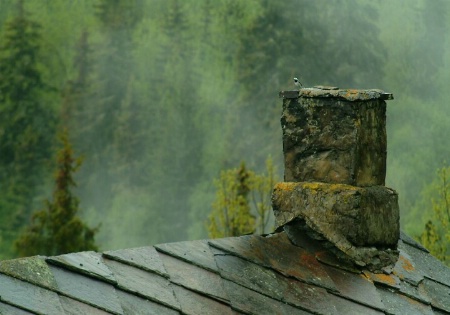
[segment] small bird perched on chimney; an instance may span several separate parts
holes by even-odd
[[[297,87],[301,88],[303,86],[302,83],[297,79],[299,78],[294,77],[294,85]]]

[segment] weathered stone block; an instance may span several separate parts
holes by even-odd
[[[285,160],[285,182],[314,181],[362,186],[384,185],[386,172],[386,131],[385,127],[386,113],[386,104],[384,99],[392,98],[392,95],[378,90],[346,90],[302,89],[297,96],[284,93],[280,94],[283,98],[283,110],[281,121],[283,136],[283,148]]]
[[[272,202],[277,228],[297,219],[302,219],[313,230],[321,235],[341,250],[347,253],[352,247],[365,246],[363,247],[377,246],[395,248],[399,237],[399,217],[398,196],[395,191],[384,186],[360,187],[338,184],[330,184],[315,182],[284,182],[276,184],[272,198]]]

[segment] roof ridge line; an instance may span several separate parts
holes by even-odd
[[[49,265],[55,266],[69,271],[84,275],[97,280],[108,283],[113,285],[117,283],[117,281],[114,276],[114,280],[106,278],[84,269],[80,268],[67,264],[65,264],[55,259],[52,258],[55,257],[59,257],[57,256],[52,256],[45,258],[45,262]],[[111,271],[108,266],[108,269],[111,273],[113,275],[112,271]],[[103,258],[102,254],[100,257]]]

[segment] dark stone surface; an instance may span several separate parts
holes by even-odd
[[[247,288],[268,296],[272,298],[312,312],[332,313],[336,313],[335,306],[326,302],[329,295],[325,289],[307,284],[290,278],[285,278],[278,273],[269,269],[225,253],[218,250],[214,250],[215,257],[222,277]]]
[[[116,293],[114,288],[111,284],[87,277],[68,270],[63,269],[55,266],[49,266],[55,278],[58,287],[58,291],[69,297],[92,305],[96,305],[101,309],[115,313],[121,313],[122,311],[121,307],[118,301]]]
[[[116,283],[112,273],[109,269],[104,263],[102,258],[102,254],[90,251],[86,251],[88,252],[83,252],[71,254],[67,254],[53,257],[47,259],[47,261],[53,264],[57,265],[94,277],[99,278],[107,282]]]
[[[124,314],[134,315],[135,314],[158,315],[174,315],[181,314],[176,310],[172,309],[155,302],[151,301],[121,290],[116,290],[117,294],[121,304]]]
[[[209,248],[207,240],[199,240],[195,241],[191,241],[171,243],[163,244],[155,246],[157,250],[189,262],[193,264],[204,268],[213,271],[217,272],[217,267],[215,263],[213,255]]]
[[[248,289],[230,281],[224,281],[224,286],[230,298],[233,308],[238,310],[247,314],[268,315],[278,314],[287,315],[303,315],[312,314],[312,313],[299,309],[256,292],[252,290]]]
[[[393,274],[397,275],[399,278],[404,280],[416,286],[424,279],[424,275],[421,271],[417,269],[411,257],[404,251],[400,250],[399,258],[393,269]]]
[[[211,244],[216,247],[239,256],[263,266],[271,268],[286,276],[291,277],[332,290],[337,291],[336,287],[326,272],[322,269],[320,263],[314,258],[316,257],[303,249],[292,246],[285,233],[280,233],[265,237],[253,235],[241,237],[239,242],[232,238],[228,238],[210,241]]]
[[[426,293],[423,289],[423,284],[421,283],[416,286],[409,283],[405,281],[401,281],[400,284],[400,292],[405,295],[420,302],[424,304],[429,305],[431,304],[431,301]]]
[[[10,276],[30,282],[47,288],[54,289],[56,288],[56,283],[54,278],[45,260],[45,256],[35,256],[28,258],[22,258],[11,260],[4,261],[0,261],[0,272]]]
[[[86,304],[64,296],[60,296],[60,301],[64,309],[66,315],[78,315],[82,314],[97,315],[103,315],[112,314],[110,313],[105,311],[91,306]]]
[[[450,287],[450,269],[446,266],[440,261],[431,255],[422,250],[401,241],[400,241],[398,246],[400,250],[406,252],[413,262],[415,267],[420,275],[424,276],[446,285],[446,286]]]
[[[202,314],[207,315],[227,315],[227,314],[231,315],[234,313],[229,305],[228,305],[202,295],[196,293],[190,290],[184,288],[180,286],[174,285],[173,287],[177,299],[180,303],[183,314],[194,315]]]
[[[385,128],[386,112],[386,106],[385,101],[375,98],[364,101],[343,101],[338,99],[326,98],[320,97],[309,97],[289,98],[283,99],[283,110],[281,121],[283,136],[283,149],[285,160],[285,181],[314,181],[345,184],[359,186],[384,185],[386,170],[386,132]],[[328,94],[341,91],[326,90]],[[302,95],[307,92],[302,88]]]
[[[408,314],[409,315],[433,315],[433,311],[429,305],[425,305],[415,300],[403,295],[398,293],[394,290],[388,288],[376,287],[389,314],[402,315]]]
[[[191,314],[362,314],[448,314],[450,287],[445,284],[449,270],[424,250],[399,240],[400,258],[394,266],[382,269],[382,273],[371,272],[366,268],[356,269],[337,259],[327,240],[318,237],[317,233],[288,224],[283,227],[287,231],[264,236],[253,235],[205,241],[172,244],[156,249],[134,251],[132,256],[120,254],[121,258],[109,259],[94,253],[80,253],[47,258],[33,257],[2,264],[3,268],[0,272],[0,313],[13,314],[156,314],[160,315]],[[137,262],[130,257],[138,257],[144,252],[150,253],[151,265],[158,261],[165,276],[141,265],[145,263],[145,256]],[[4,273],[8,272],[20,275],[22,268],[26,279],[18,280]],[[97,264],[99,257],[104,265],[97,271]],[[34,275],[43,271],[47,275],[43,277]],[[49,285],[47,279],[53,279],[54,285]],[[77,267],[82,262],[84,268]]]
[[[5,303],[0,302],[0,314],[5,315],[11,314],[18,315],[30,315],[35,314],[19,308],[13,306]]]
[[[335,268],[331,267],[323,266],[323,268],[328,274],[332,279],[338,289],[339,293],[343,296],[348,298],[359,302],[359,303],[374,307],[383,310],[384,306],[379,295],[376,290],[375,285],[362,274],[355,275],[340,269]]]
[[[353,101],[381,100],[390,100],[394,99],[393,94],[377,89],[360,90],[352,89],[339,89],[338,87],[318,85],[311,88],[302,88],[299,90],[295,90],[279,91],[279,97],[285,99],[302,97],[315,98],[333,98],[342,100]]]
[[[112,271],[120,289],[134,293],[162,304],[179,310],[179,305],[174,296],[172,288],[168,279],[152,272],[147,271],[111,260],[105,259],[105,263]]]
[[[15,305],[21,306],[21,308],[40,314],[56,315],[65,314],[59,300],[58,295],[54,292],[20,280],[1,274],[0,275],[0,297],[1,301]]]
[[[368,271],[364,271],[364,275],[369,279],[375,283],[380,284],[386,287],[390,287],[392,289],[396,290],[400,290],[401,286],[401,280],[395,275],[391,273],[387,274],[381,273],[373,273]]]
[[[273,192],[272,201],[276,222],[276,228],[280,227],[299,217],[305,220],[308,226],[330,241],[337,234],[341,235],[353,245],[358,246],[383,245],[395,248],[399,237],[399,219],[398,196],[396,192],[383,186],[374,186],[365,188],[339,184],[328,184],[316,182],[311,183],[307,182],[293,183],[283,182],[276,185]]]
[[[272,198],[272,204],[275,216],[277,228],[289,223],[296,224],[304,222],[314,238],[327,240],[336,249],[335,253],[340,258],[351,261],[356,265],[374,270],[378,270],[389,265],[394,265],[398,257],[398,252],[395,250],[399,236],[399,212],[397,196],[396,192],[383,186],[361,187],[339,184],[330,184],[315,182],[282,182],[275,186]]]
[[[335,306],[337,310],[337,314],[341,315],[342,314],[348,315],[352,314],[357,315],[381,315],[386,314],[379,310],[368,307],[370,306],[366,306],[356,303],[348,303],[348,300],[344,298],[330,294],[328,302]],[[369,299],[370,301],[370,296]]]
[[[432,306],[450,313],[450,287],[439,283],[435,281],[431,280],[425,278],[422,283],[423,285],[422,289],[430,299]]]
[[[144,247],[128,249],[108,251],[103,253],[104,256],[113,260],[119,261],[142,269],[152,271],[159,274],[168,277],[167,273],[164,268],[161,260],[158,253],[154,247],[148,246],[150,247]]]
[[[419,249],[425,251],[423,252],[429,253],[428,249],[427,249],[424,247],[419,243],[409,236],[402,231],[400,231],[400,238],[403,242],[408,244]]]
[[[167,255],[160,254],[166,269],[169,274],[171,282],[175,283],[194,290],[200,292],[205,295],[219,299],[226,302],[228,298],[223,289],[220,276],[216,273],[210,271],[196,266]]]

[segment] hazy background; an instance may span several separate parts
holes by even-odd
[[[13,180],[0,171],[0,257],[10,257],[10,244],[29,219],[31,212],[41,207],[44,199],[51,195],[54,152],[57,147],[56,135],[61,126],[68,126],[75,154],[84,156],[84,162],[76,176],[82,216],[91,227],[101,223],[97,241],[103,250],[206,237],[205,221],[210,211],[215,192],[212,183],[221,170],[238,166],[242,160],[254,171],[262,170],[267,157],[272,155],[281,181],[283,168],[280,117],[281,109],[280,90],[293,88],[291,79],[298,75],[305,86],[331,85],[343,88],[379,88],[394,94],[395,99],[388,102],[388,172],[386,185],[399,191],[403,230],[413,235],[419,235],[431,210],[421,198],[421,191],[433,180],[437,168],[442,167],[450,151],[449,101],[450,61],[449,2],[444,0],[396,0],[390,1],[356,0],[301,0],[279,1],[257,0],[119,0],[115,1],[99,0],[38,0],[24,2],[28,18],[40,24],[38,43],[38,69],[49,88],[33,97],[51,116],[34,125],[35,134],[45,135],[53,145],[34,166],[38,175],[31,185],[18,175]],[[0,46],[5,47],[6,23],[18,14],[14,0],[0,0]],[[4,126],[19,107],[6,109],[0,103],[0,136],[6,138],[19,131]],[[29,188],[27,193],[9,188],[19,184]],[[8,162],[17,164],[21,162],[17,158]]]

